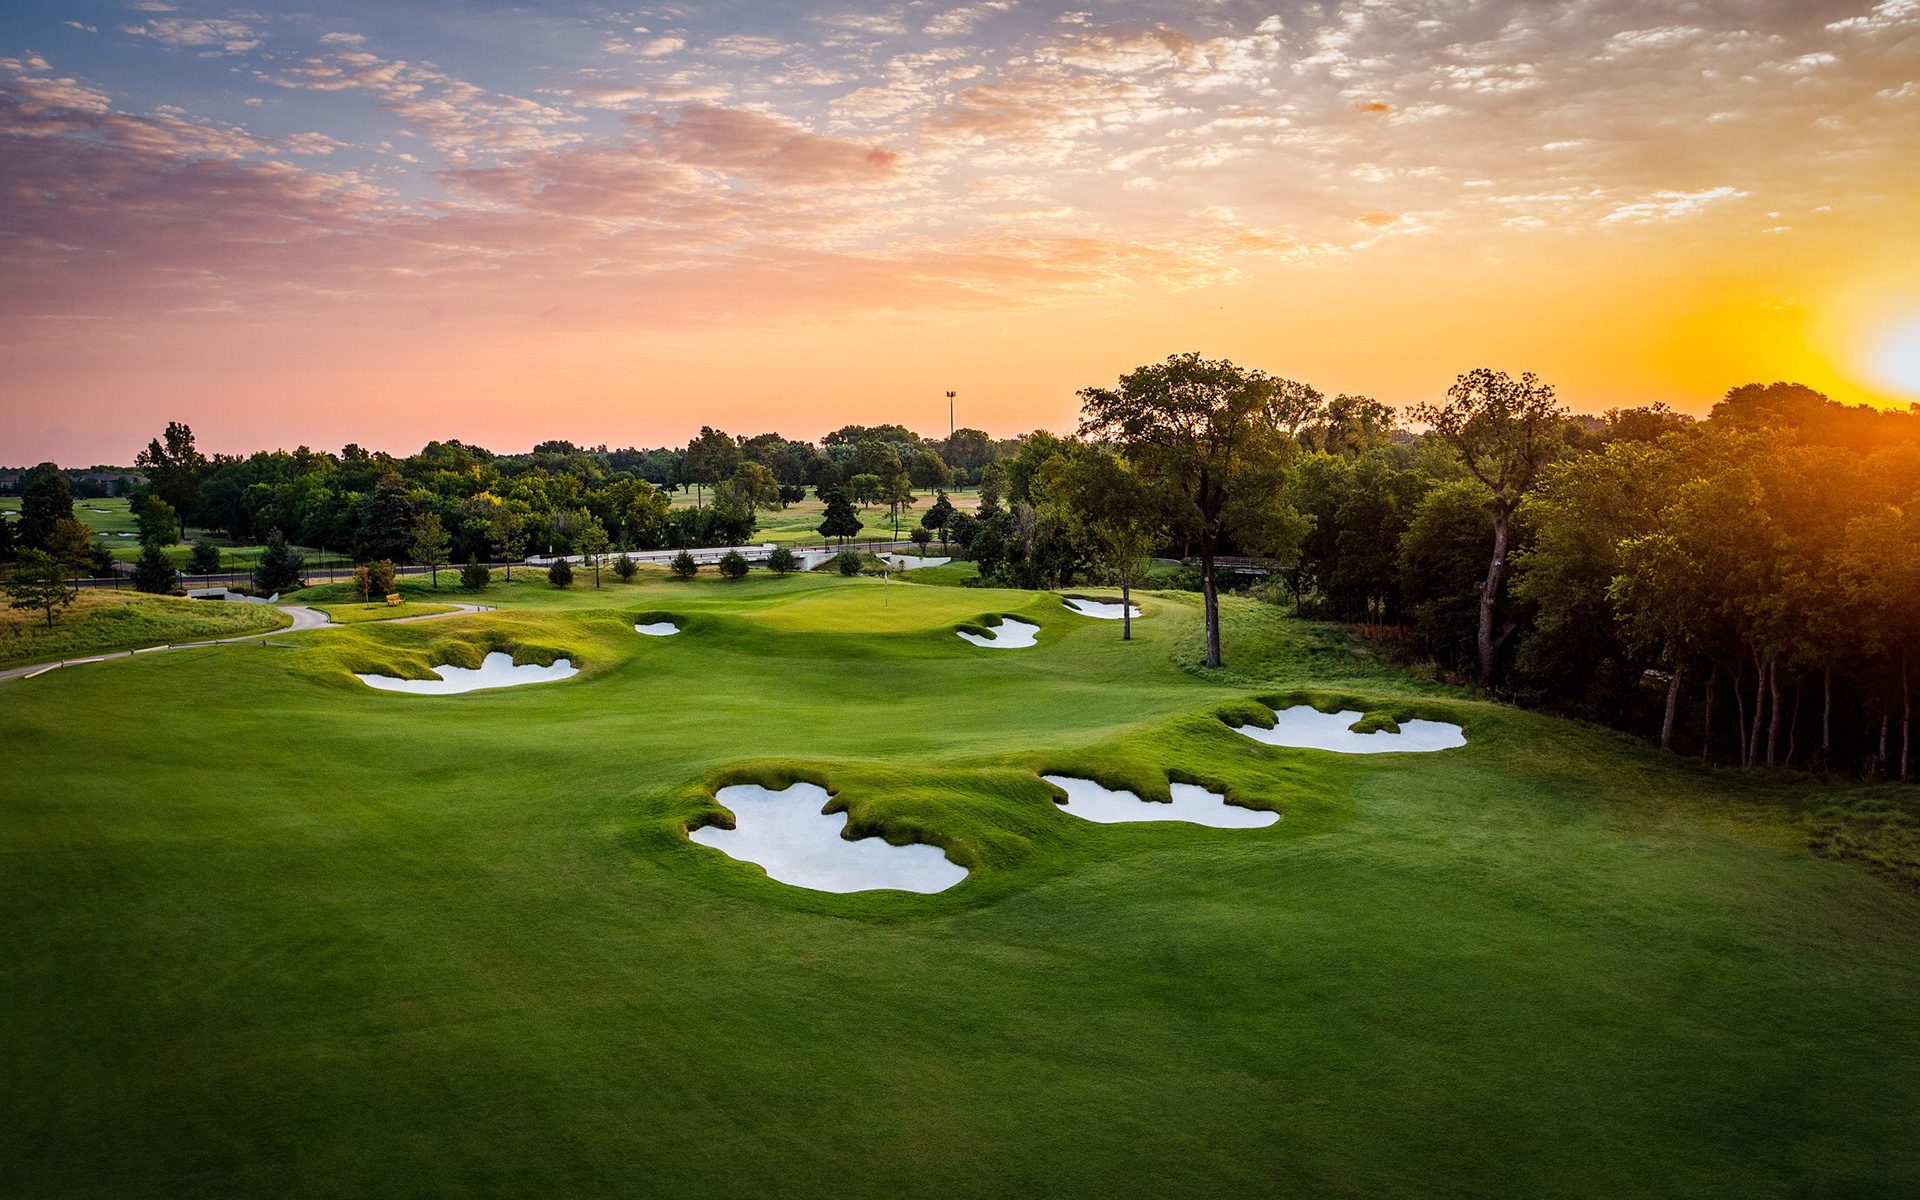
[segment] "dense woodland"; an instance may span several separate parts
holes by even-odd
[[[1185,587],[1205,593],[1209,666],[1224,663],[1215,592],[1236,588],[1305,616],[1343,622],[1440,673],[1506,698],[1626,728],[1718,764],[1787,766],[1873,777],[1911,776],[1913,675],[1920,659],[1920,413],[1846,407],[1792,383],[1736,387],[1699,422],[1660,406],[1570,415],[1539,380],[1480,370],[1461,377],[1445,399],[1398,414],[1386,406],[1187,354],[1132,372],[1112,388],[1087,388],[1079,430],[998,440],[970,428],[933,440],[897,426],[846,426],[815,442],[704,429],[684,447],[607,449],[553,441],[520,455],[437,441],[405,459],[357,447],[202,457],[188,428],[173,424],[140,455],[132,498],[146,541],[184,540],[189,524],[271,547],[297,572],[297,545],[347,553],[361,561],[451,563],[749,542],[760,513],[813,496],[824,502],[823,539],[856,534],[859,507],[884,506],[978,566],[983,584],[1040,589],[1087,583]],[[0,559],[104,571],[104,552],[72,518],[71,481],[50,463],[25,474],[20,518],[0,523]],[[958,504],[946,489],[978,488]]]

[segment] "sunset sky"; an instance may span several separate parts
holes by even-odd
[[[1697,413],[1738,382],[1796,378],[1853,403],[1920,401],[1920,0],[1369,0],[1317,3],[688,4],[649,8],[321,0],[300,12],[183,0],[112,3],[10,3],[0,23],[0,464],[124,462],[170,418],[190,422],[207,451],[359,443],[404,453],[437,436],[513,452],[547,437],[611,445],[681,443],[702,424],[810,438],[849,420],[945,433],[947,390],[959,392],[959,421],[1001,435],[1074,423],[1077,389],[1188,348],[1397,405],[1438,397],[1455,374],[1479,365],[1540,372],[1583,412],[1660,400]]]

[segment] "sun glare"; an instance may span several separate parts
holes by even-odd
[[[1920,314],[1913,314],[1895,322],[1885,329],[1873,348],[1869,367],[1877,381],[1903,396],[1920,397]]]

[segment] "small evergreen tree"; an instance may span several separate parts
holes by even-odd
[[[920,551],[924,551],[931,540],[932,534],[928,528],[918,527],[910,531],[910,539]]]
[[[732,580],[742,579],[748,572],[749,567],[746,558],[737,551],[730,551],[722,557],[718,565],[719,570],[723,577]]]
[[[683,579],[691,579],[698,570],[698,565],[689,551],[682,549],[670,563],[673,573]]]
[[[561,558],[554,561],[548,572],[548,577],[552,585],[557,588],[566,588],[573,582],[573,571],[571,566],[565,558]]]
[[[860,573],[863,563],[861,555],[856,551],[850,549],[841,551],[836,560],[839,572],[842,576],[854,576]]]
[[[163,547],[149,542],[143,549],[134,569],[133,582],[138,590],[152,594],[165,594],[174,588],[177,573],[171,558]]]
[[[56,613],[74,602],[79,592],[66,585],[59,562],[42,550],[29,549],[19,554],[19,560],[5,586],[12,608],[37,608],[44,611],[49,629],[53,627]]]
[[[768,566],[782,576],[798,568],[798,559],[790,549],[783,545],[770,552]]]
[[[219,571],[221,556],[219,548],[208,538],[202,537],[194,543],[190,556],[190,566],[193,574],[209,575]]]
[[[461,579],[462,586],[467,590],[476,592],[484,589],[490,582],[490,570],[477,560],[477,556],[470,555],[468,563],[462,568]]]
[[[253,572],[254,588],[258,593],[276,594],[298,587],[304,577],[305,559],[302,553],[290,546],[281,532],[277,528],[268,534],[265,551],[255,565]]]
[[[616,558],[613,564],[613,570],[617,578],[623,582],[630,582],[637,572],[638,564],[628,555],[623,553]]]

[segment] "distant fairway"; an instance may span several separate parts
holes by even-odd
[[[756,544],[767,542],[789,544],[822,542],[817,530],[824,518],[825,506],[809,488],[806,498],[775,511],[758,513],[756,530],[750,541]],[[895,539],[896,533],[889,506],[881,504],[855,508],[864,525],[857,540]],[[916,488],[914,503],[900,512],[897,538],[905,541],[938,496]],[[946,493],[956,508],[972,512],[978,505],[978,488],[949,488]],[[692,490],[670,493],[671,504],[674,509],[695,507],[700,497]],[[937,553],[939,545],[937,532],[932,543]],[[704,499],[712,501],[710,490]]]
[[[1813,857],[1802,821],[1816,788],[1698,770],[1615,733],[1469,699],[1387,668],[1339,632],[1229,598],[1224,676],[1197,673],[1197,596],[1148,593],[1131,642],[1051,595],[824,576],[668,579],[554,590],[532,569],[477,595],[401,581],[410,601],[478,600],[499,612],[277,635],[306,649],[215,648],[88,665],[0,684],[0,1063],[0,1190],[9,1195],[1316,1196],[1920,1195],[1920,899],[1862,867]],[[940,844],[972,874],[947,892],[833,895],[790,888],[685,836],[721,783],[797,780],[837,790],[856,828]],[[1432,754],[1344,756],[1263,746],[1223,724],[1257,714],[1256,696],[1461,723],[1468,745]],[[1042,772],[1164,794],[1170,773],[1282,814],[1267,828],[1091,823],[1055,810]],[[436,661],[473,666],[489,650],[582,668],[572,680],[446,698],[375,693],[353,671],[422,677]],[[1031,650],[970,647],[954,628],[1002,613],[1041,627]],[[646,638],[633,625],[670,618],[681,634]]]

